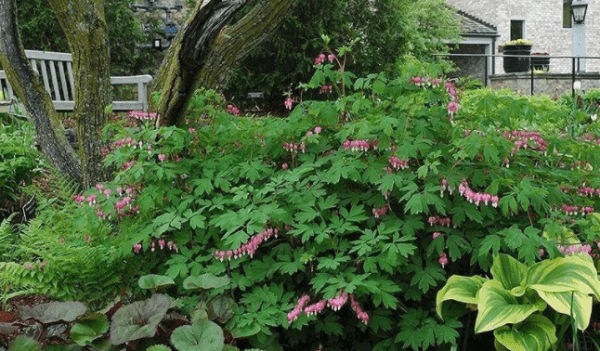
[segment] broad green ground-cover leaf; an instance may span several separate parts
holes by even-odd
[[[138,282],[140,288],[145,289],[157,289],[163,287],[170,286],[176,283],[169,277],[161,275],[150,274],[150,275],[141,276]]]
[[[95,313],[83,318],[78,319],[72,326],[70,330],[71,339],[80,346],[84,346],[101,336],[109,330],[109,322],[106,316],[100,313]]]
[[[218,277],[210,273],[206,273],[199,276],[190,276],[184,280],[183,285],[184,288],[189,290],[194,289],[211,289],[224,287],[230,283],[230,278],[226,276]]]
[[[118,345],[129,341],[155,336],[156,328],[168,310],[171,306],[170,300],[167,296],[160,294],[155,294],[150,299],[142,301],[135,302],[120,309],[113,315],[110,333],[110,340],[112,344]]]
[[[24,336],[18,336],[12,343],[9,349],[9,351],[39,351],[42,349],[41,345],[37,343],[34,339]]]
[[[182,351],[221,351],[224,345],[224,338],[222,329],[215,323],[208,321],[201,321],[200,323],[189,326],[182,326],[176,329],[173,333],[170,340],[177,350]]]
[[[61,321],[70,322],[82,315],[87,311],[87,307],[82,302],[50,302],[52,303],[41,304],[33,307],[27,306],[19,306],[20,315],[24,319],[35,319],[43,323],[51,323]]]

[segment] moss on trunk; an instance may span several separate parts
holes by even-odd
[[[6,72],[8,79],[16,94],[22,101],[35,125],[38,143],[49,162],[66,174],[78,181],[82,179],[80,161],[75,152],[69,145],[63,133],[59,115],[54,108],[50,97],[30,66],[18,37],[17,25],[16,4],[15,0],[0,0],[0,60]]]
[[[77,122],[77,130],[84,188],[88,188],[105,179],[107,175],[103,167],[103,160],[102,151],[104,144],[101,139],[101,131],[108,120],[108,115],[105,111],[107,106],[111,103],[111,91],[109,65],[109,43],[107,26],[104,11],[104,1],[90,0],[49,0],[66,35],[73,57],[73,64],[75,87],[75,102],[74,117]]]

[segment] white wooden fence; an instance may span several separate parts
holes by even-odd
[[[69,53],[62,53],[26,50],[26,55],[29,60],[32,67],[39,77],[46,90],[51,96],[53,102],[56,109],[62,111],[72,111],[74,108],[74,85],[72,61],[72,55]],[[139,75],[135,76],[125,76],[111,77],[111,85],[135,85],[134,90],[137,96],[137,100],[121,101],[113,101],[113,110],[117,111],[140,110],[146,111],[148,107],[148,97],[147,88],[152,79],[151,75]],[[0,92],[2,92],[2,99],[0,99],[0,112],[6,112],[14,101],[15,96],[4,71],[0,70]]]

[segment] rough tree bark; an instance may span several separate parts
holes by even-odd
[[[48,0],[56,14],[67,38],[73,57],[75,88],[75,117],[77,124],[79,147],[79,159],[68,145],[62,133],[59,118],[52,105],[51,98],[45,91],[29,65],[18,37],[16,11],[16,0],[0,0],[0,59],[10,82],[34,121],[43,152],[54,166],[81,182],[84,188],[89,188],[105,177],[102,165],[102,144],[100,133],[108,118],[105,108],[110,102],[109,50],[103,0]],[[248,0],[199,0],[194,10],[175,40],[160,69],[154,86],[163,93],[158,109],[167,124],[176,124],[193,91],[200,86],[216,88],[224,84],[231,69],[250,50],[268,36],[291,10],[295,0],[262,0],[241,20],[229,28],[223,29],[238,10],[247,5]]]
[[[69,145],[62,131],[60,117],[54,108],[51,99],[31,67],[25,55],[24,49],[20,43],[17,28],[17,10],[15,0],[0,0],[0,61],[13,88],[24,104],[36,128],[38,143],[49,161],[63,172],[81,182],[81,171],[79,159],[75,152]]]
[[[160,91],[162,95],[156,109],[162,117],[162,123],[169,125],[177,124],[183,120],[183,112],[194,90],[199,87],[217,88],[224,86],[232,69],[250,50],[262,42],[283,20],[293,9],[294,0],[262,0],[244,17],[230,27],[224,27],[234,14],[248,2],[245,0],[206,0],[198,2],[189,20],[182,28],[174,40],[168,53],[160,67],[153,85],[155,91]]]
[[[103,157],[102,150],[104,146],[101,136],[101,130],[107,122],[109,116],[105,109],[111,102],[111,90],[109,64],[110,63],[108,30],[104,10],[104,1],[92,0],[48,0],[52,7],[67,38],[73,58],[73,63],[75,87],[74,96],[75,104],[74,115],[77,125],[77,131],[82,172],[82,184],[85,189],[94,186],[98,181],[106,179],[107,175],[103,167]]]

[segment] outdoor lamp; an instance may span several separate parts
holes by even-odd
[[[155,49],[161,49],[161,39],[154,39],[154,45],[153,45]]]
[[[588,5],[586,1],[584,0],[573,0],[571,4],[571,12],[573,19],[576,24],[580,24],[584,23],[587,9]]]

